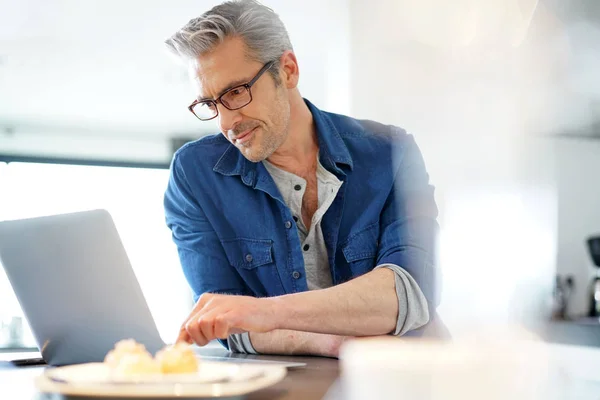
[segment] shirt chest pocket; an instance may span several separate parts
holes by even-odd
[[[379,244],[379,224],[375,223],[349,236],[349,237],[341,248],[347,263],[349,264],[354,276],[368,272],[374,268],[377,257]]]
[[[224,248],[228,260],[231,265],[239,269],[250,270],[260,266],[273,263],[273,241],[269,240],[237,238],[236,239],[224,240],[221,242]]]

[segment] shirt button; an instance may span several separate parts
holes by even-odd
[[[247,262],[252,262],[253,260],[253,256],[251,254],[247,254],[245,258]]]
[[[300,273],[298,271],[294,271],[292,274],[293,278],[295,279],[299,279],[300,277]]]
[[[301,185],[298,184],[294,186],[294,188],[296,191],[300,191],[302,189]]]
[[[306,244],[305,244],[303,248],[304,251],[308,251],[310,247],[310,245]]]
[[[285,223],[285,227],[288,229],[289,229],[293,226],[292,225],[291,221],[286,221]]]

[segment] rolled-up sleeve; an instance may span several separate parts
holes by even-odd
[[[395,288],[398,301],[398,313],[396,327],[391,334],[395,336],[401,336],[410,331],[421,327],[429,322],[429,317],[428,304],[426,299],[415,280],[410,275],[405,269],[393,264],[383,264],[376,267],[376,269],[381,268],[386,268],[393,271],[395,275]]]
[[[237,353],[252,354],[259,354],[254,348],[251,342],[249,332],[243,332],[245,333],[235,334],[229,335],[227,341],[230,351]]]
[[[410,284],[412,279],[416,282],[427,303],[429,315],[433,315],[435,309],[439,303],[439,289],[435,255],[437,234],[439,229],[437,221],[438,211],[434,197],[434,188],[429,182],[429,177],[420,151],[411,135],[402,134],[395,149],[396,169],[393,188],[388,197],[380,218],[380,235],[377,265],[389,264],[397,266],[405,270],[410,278],[406,282]]]

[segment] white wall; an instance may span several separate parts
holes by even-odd
[[[185,109],[195,95],[184,68],[174,61],[165,51],[163,41],[188,21],[221,2],[220,0],[136,1],[125,2],[114,0],[87,2],[85,7],[75,0],[65,0],[58,3],[45,3],[41,1],[17,2],[0,0],[0,136],[0,153],[137,160],[167,163],[170,159],[168,138],[177,136],[193,138],[218,131],[214,123],[200,123]],[[349,21],[346,0],[309,0],[299,3],[277,0],[263,1],[278,13],[286,25],[299,60],[301,72],[300,87],[302,94],[319,106],[337,112],[349,112]]]
[[[563,62],[563,42],[554,40],[558,22],[542,8],[526,39],[523,30],[530,22],[525,18],[516,18],[503,7],[511,2],[462,2],[445,5],[434,1],[385,1],[351,0],[352,41],[351,80],[353,85],[351,111],[352,115],[400,125],[415,135],[424,155],[436,192],[442,228],[440,240],[440,264],[443,274],[443,298],[439,312],[455,334],[474,325],[525,318],[542,318],[549,301],[556,260],[557,200],[552,142],[536,134],[547,127],[549,114],[554,112],[562,91],[558,71]],[[470,30],[468,24],[471,15],[478,17],[474,23],[478,29]],[[483,6],[500,8],[498,13]],[[468,3],[476,9],[463,8]]]
[[[575,274],[576,290],[569,312],[573,317],[586,312],[588,285],[593,271],[583,240],[592,233],[600,233],[600,191],[596,187],[596,172],[600,170],[600,141],[552,137],[548,134],[579,131],[593,120],[600,96],[597,67],[600,63],[600,51],[596,45],[600,30],[580,18],[575,22],[560,18],[540,1],[530,22],[525,12],[510,11],[515,2],[503,1],[442,3],[431,0],[377,1],[351,0],[352,43],[351,80],[353,85],[351,111],[352,115],[400,125],[414,134],[424,154],[436,192],[442,226],[440,260],[443,273],[444,293],[440,311],[451,327],[458,331],[466,325],[513,318],[544,318],[548,316],[554,273]],[[535,1],[518,3],[535,7]]]
[[[600,235],[600,193],[599,186],[600,180],[597,174],[600,172],[600,140],[564,138],[555,140],[557,160],[558,191],[559,195],[558,212],[559,221],[557,271],[561,274],[574,274],[576,288],[572,304],[569,311],[571,315],[580,315],[587,312],[589,304],[589,286],[592,276],[595,272],[585,241],[591,235]]]

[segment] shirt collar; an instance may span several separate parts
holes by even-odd
[[[324,167],[345,176],[344,171],[340,168],[343,164],[352,170],[353,164],[349,151],[340,135],[336,126],[328,114],[319,109],[306,99],[304,100],[312,114],[318,136],[320,160]],[[231,176],[240,175],[244,183],[250,186],[255,184],[257,164],[247,160],[235,146],[229,144],[223,154],[214,166],[213,170],[227,176]]]
[[[330,116],[326,113],[320,110],[305,98],[305,102],[312,114],[316,127],[319,145],[320,162],[327,168],[339,169],[340,165],[346,165],[352,170],[353,166],[353,162],[347,147],[339,133],[338,128]]]

